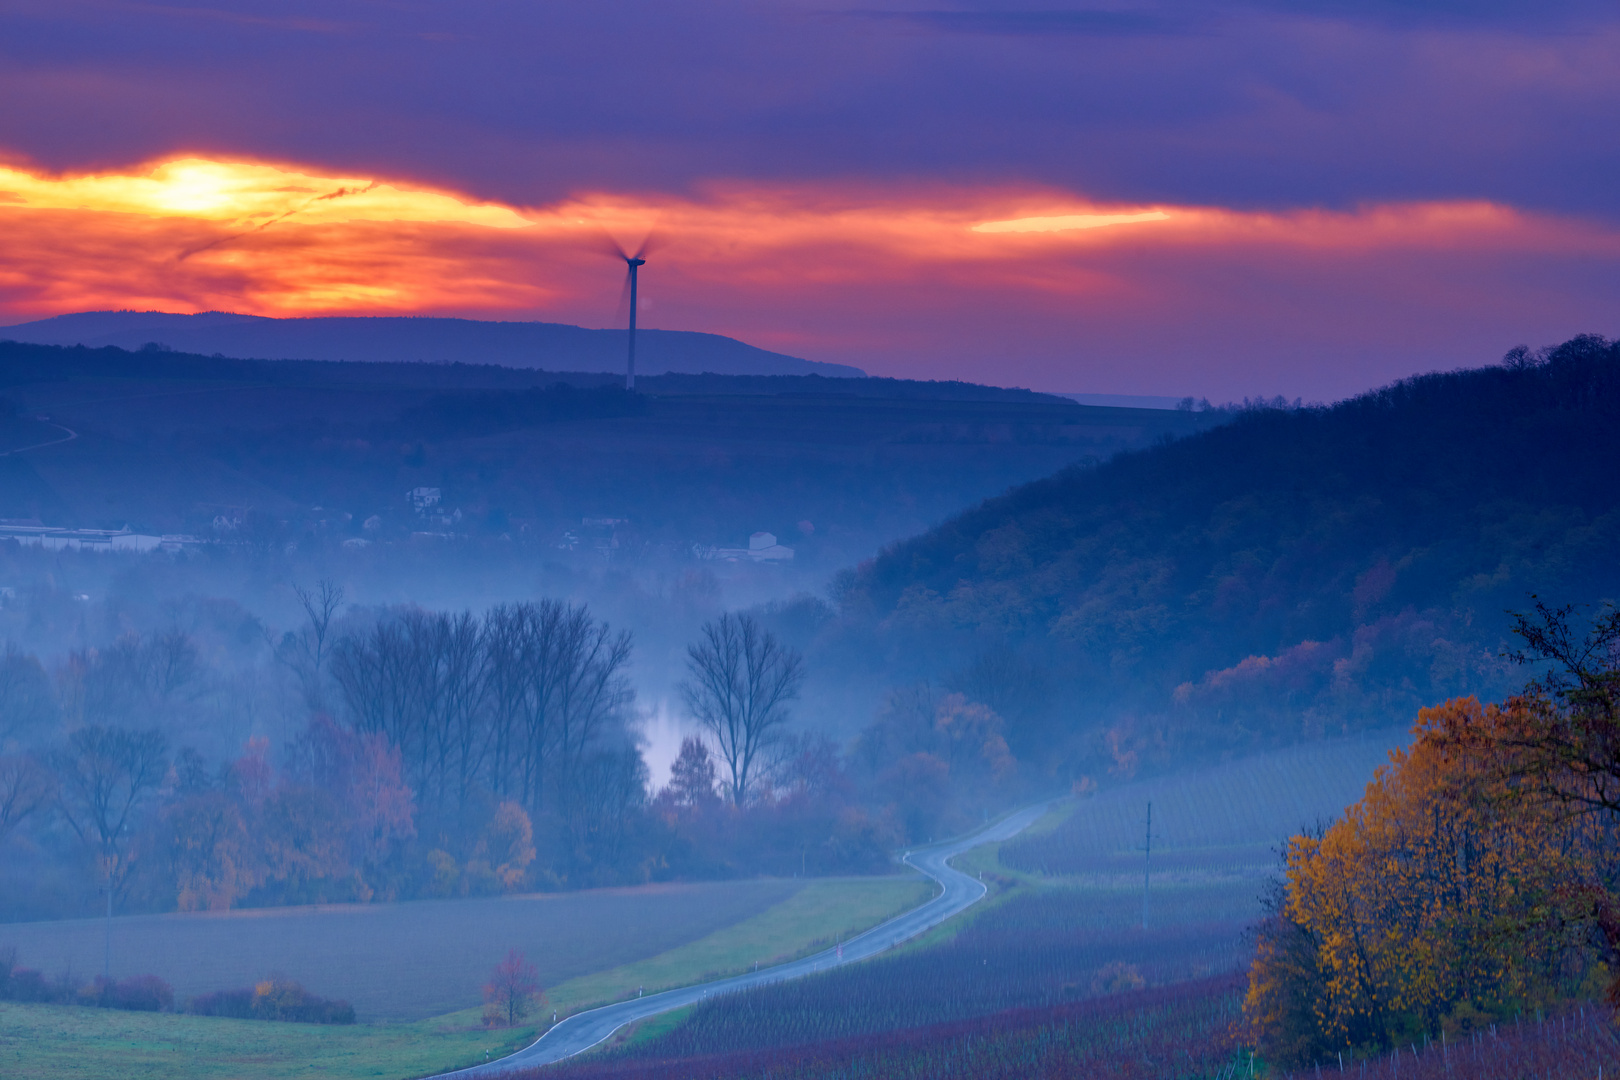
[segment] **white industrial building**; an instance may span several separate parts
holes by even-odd
[[[693,552],[695,557],[702,560],[769,562],[791,561],[794,556],[794,549],[778,544],[776,535],[761,531],[750,535],[748,548],[723,548],[715,546],[694,545]]]

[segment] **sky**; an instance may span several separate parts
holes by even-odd
[[[901,377],[952,378],[1074,392],[1334,400],[1412,373],[1491,363],[1517,343],[1541,347],[1583,332],[1620,336],[1620,9],[1613,2],[1413,0],[1102,3],[467,0],[437,4],[375,0],[195,4],[5,0],[0,18],[0,323],[107,308],[296,315],[409,313],[615,325],[624,270],[610,247],[652,241],[642,279],[642,325],[727,333],[767,348]]]

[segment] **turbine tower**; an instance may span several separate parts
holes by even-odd
[[[647,249],[644,243],[642,247],[634,256],[620,252],[628,267],[629,312],[628,331],[628,349],[626,387],[627,391],[633,391],[635,387],[635,357],[638,277],[638,269],[647,262],[642,256]]]

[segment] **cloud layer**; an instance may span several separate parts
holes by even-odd
[[[411,310],[611,323],[617,271],[592,248],[600,227],[668,233],[647,281],[652,324],[735,333],[766,346],[898,374],[950,376],[1104,392],[1340,395],[1418,369],[1481,362],[1517,342],[1544,343],[1581,331],[1620,332],[1613,301],[1620,145],[1609,133],[1620,104],[1620,14],[1600,3],[1190,2],[1043,5],[1037,10],[986,0],[855,9],[780,0],[602,0],[596,3],[255,0],[214,4],[16,0],[0,18],[0,157],[8,156],[0,302],[12,319],[94,307],[224,308],[269,314]]]
[[[769,348],[914,377],[967,377],[1059,389],[1129,392],[1162,386],[1221,398],[1273,389],[1329,399],[1414,369],[1489,359],[1527,325],[1548,340],[1602,318],[1620,281],[1620,231],[1600,221],[1530,213],[1486,202],[1388,204],[1343,211],[1087,205],[1062,192],[985,186],[717,185],[686,197],[595,192],[531,208],[506,206],[382,177],[321,175],[313,169],[191,158],[113,172],[59,177],[0,169],[0,227],[9,239],[0,273],[0,308],[12,321],[78,309],[237,310],[270,315],[418,312],[611,325],[621,269],[608,240],[634,245],[651,231],[657,243],[644,276],[645,324],[731,333]]]

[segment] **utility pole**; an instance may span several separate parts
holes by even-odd
[[[1151,800],[1147,805],[1147,822],[1144,849],[1145,858],[1144,867],[1144,889],[1142,905],[1142,930],[1147,931],[1149,922],[1150,880],[1152,827]]]

